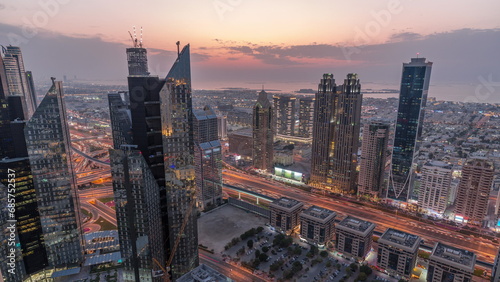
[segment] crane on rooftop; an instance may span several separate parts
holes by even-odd
[[[143,29],[141,26],[140,31],[140,39],[137,38],[136,29],[135,25],[134,27],[133,25],[133,36],[132,33],[129,31],[128,30],[131,40],[132,38],[133,47],[136,48],[142,48],[143,46]]]

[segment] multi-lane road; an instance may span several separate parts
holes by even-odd
[[[200,262],[212,268],[225,276],[230,278],[235,281],[253,281],[260,282],[267,281],[260,277],[253,274],[247,270],[240,267],[234,266],[230,264],[220,260],[217,256],[211,254],[200,249],[199,258],[200,258]]]
[[[439,227],[434,225],[384,212],[376,209],[318,195],[305,192],[299,189],[295,188],[247,174],[231,171],[224,171],[223,176],[224,180],[230,182],[243,184],[253,188],[260,189],[269,193],[280,195],[296,199],[306,204],[310,204],[315,205],[333,210],[343,215],[352,215],[373,222],[377,224],[377,231],[383,232],[388,228],[394,228],[420,236],[424,239],[427,245],[432,245],[438,241],[475,252],[480,260],[488,262],[493,262],[498,250],[499,246],[486,239],[468,236]]]

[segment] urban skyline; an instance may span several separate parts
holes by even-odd
[[[368,3],[358,11],[355,23],[351,3],[269,3],[249,18],[258,3],[218,0],[208,3],[171,3],[172,16],[150,25],[164,3],[135,7],[127,0],[121,3],[123,14],[101,19],[109,3],[35,2],[4,4],[0,1],[0,12],[9,11],[0,24],[0,281],[196,281],[360,281],[497,282],[500,271],[500,105],[492,102],[498,87],[496,57],[491,55],[498,30],[491,10],[499,4],[488,1],[481,7],[458,3],[451,8],[455,13],[445,21],[435,13],[441,2],[431,9],[409,2]],[[76,34],[66,23],[87,14],[95,28],[75,21]],[[461,16],[475,11],[485,13],[466,25]],[[174,27],[167,36],[158,37],[162,24]],[[337,16],[321,19],[329,6],[335,14],[349,10]],[[133,19],[118,20],[132,9],[137,16]],[[452,100],[445,98],[465,84]],[[428,21],[416,22],[425,11]],[[90,17],[89,6],[97,10]],[[467,49],[469,56],[458,55]]]

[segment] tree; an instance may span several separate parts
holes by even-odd
[[[327,267],[331,267],[332,265],[331,261],[327,261],[326,266]]]
[[[328,256],[328,252],[326,251],[321,251],[320,254],[321,257],[326,258]]]
[[[297,272],[301,270],[302,270],[303,266],[302,265],[299,261],[295,261],[292,265],[292,270],[293,272]]]
[[[315,256],[318,252],[318,248],[314,245],[312,245],[309,252],[312,252]]]
[[[259,256],[259,260],[262,262],[266,261],[268,259],[268,255],[264,253],[261,253]]]
[[[238,250],[237,255],[243,255],[245,252],[245,247],[243,246]]]
[[[351,263],[350,266],[350,270],[351,268],[353,272],[357,271],[358,267],[359,266],[355,263]]]
[[[253,239],[252,241],[251,239],[247,241],[247,245],[249,249],[250,247],[250,249],[253,248]]]
[[[363,265],[360,267],[360,271],[364,273],[368,276],[374,271],[367,265]]]
[[[254,259],[252,262],[252,266],[253,268],[257,268],[259,266],[260,262],[260,260],[258,259]]]
[[[294,251],[293,249],[293,254],[299,256],[302,254],[302,250],[299,246],[295,246]]]
[[[256,230],[257,233],[259,233],[263,231],[265,229],[261,226],[259,226]]]
[[[262,248],[262,252],[267,253],[269,251],[269,247],[265,246]]]
[[[284,261],[280,259],[281,260],[278,260],[274,262],[270,265],[270,270],[273,271],[277,271],[284,263]]]
[[[255,254],[255,258],[258,259],[261,253],[259,250],[256,250]]]
[[[367,279],[367,274],[366,274],[363,272],[362,272],[358,275],[357,280],[360,281],[366,281]]]
[[[351,268],[346,268],[346,273],[348,277],[350,277],[353,271],[352,272]]]
[[[275,246],[279,246],[281,243],[285,238],[286,237],[282,234],[279,234],[275,236],[273,240],[273,245]]]

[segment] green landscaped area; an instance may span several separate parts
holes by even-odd
[[[90,212],[84,209],[81,209],[81,211],[85,216],[90,217],[92,216]]]
[[[103,203],[107,203],[113,201],[114,201],[114,197],[105,197],[97,199]]]
[[[94,223],[101,226],[101,231],[112,230],[116,230],[117,228],[117,227],[105,219],[101,217],[99,217],[97,221]]]

